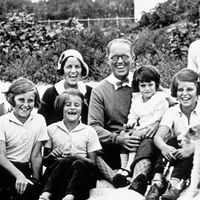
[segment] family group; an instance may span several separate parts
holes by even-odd
[[[85,200],[89,198],[89,190],[95,187],[98,179],[104,179],[110,182],[115,188],[126,187],[143,195],[146,200],[175,200],[179,198],[181,192],[188,186],[193,166],[194,144],[187,141],[185,136],[195,130],[191,129],[200,123],[200,105],[198,98],[200,91],[200,81],[198,64],[200,64],[193,53],[188,53],[188,67],[181,70],[174,75],[171,86],[171,92],[166,91],[161,85],[160,74],[157,69],[150,65],[138,67],[132,70],[135,59],[134,50],[134,44],[127,38],[118,38],[109,42],[106,49],[106,60],[111,70],[111,74],[100,82],[93,88],[82,81],[88,76],[89,68],[81,54],[75,49],[66,50],[60,56],[57,68],[58,74],[63,76],[63,80],[46,89],[41,100],[36,85],[31,81],[25,78],[19,78],[13,82],[5,93],[6,99],[12,107],[10,112],[3,112],[3,103],[0,107],[0,200]],[[171,166],[173,166],[170,178],[166,179]]]

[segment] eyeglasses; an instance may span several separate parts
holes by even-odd
[[[125,55],[115,55],[111,57],[111,59],[113,62],[117,62],[120,57],[123,61],[125,61],[126,62],[129,58],[129,56]]]

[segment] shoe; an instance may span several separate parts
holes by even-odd
[[[147,189],[148,181],[145,175],[143,174],[141,174],[137,176],[133,181],[130,187],[128,188],[131,189],[143,195],[144,195]]]
[[[112,182],[115,188],[125,187],[126,186],[130,184],[130,181],[126,178],[128,177],[121,174],[117,174],[113,177],[113,181]]]
[[[39,200],[50,200],[50,198],[42,196],[39,196]]]
[[[39,200],[50,200],[51,195],[52,194],[48,192],[44,192],[39,196]]]
[[[145,200],[159,200],[160,195],[164,192],[162,192],[163,190],[163,188],[160,188],[157,184],[153,184],[150,188],[145,198]]]
[[[145,200],[159,200],[159,197],[164,193],[166,189],[168,184],[165,178],[163,177],[162,179],[161,186],[159,186],[155,183],[150,187],[148,192],[145,198]]]
[[[161,197],[161,200],[177,200],[177,198],[178,198],[180,194],[179,190],[174,187],[171,187],[168,189],[167,190]]]
[[[165,193],[161,196],[161,200],[177,200],[177,199],[180,195],[180,194],[187,186],[187,181],[180,182],[180,185],[176,188],[174,187],[170,184],[169,184],[167,189]]]

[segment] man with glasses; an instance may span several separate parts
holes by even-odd
[[[141,142],[139,136],[129,135],[119,135],[123,128],[123,125],[127,123],[127,118],[131,104],[131,100],[133,91],[132,84],[133,74],[134,73],[130,72],[131,65],[134,61],[133,43],[130,40],[122,38],[112,40],[107,46],[106,53],[106,58],[107,62],[111,69],[112,73],[102,81],[98,86],[94,88],[92,92],[89,106],[89,110],[88,121],[89,125],[93,126],[97,132],[101,143],[103,148],[102,156],[104,160],[109,166],[112,170],[110,172],[106,166],[102,166],[103,170],[108,170],[111,176],[110,179],[111,181],[113,177],[112,171],[120,168],[120,149],[122,148],[129,151],[132,151],[139,146]],[[147,182],[146,177],[142,180],[138,180],[137,175],[141,174],[147,174],[146,168],[149,168],[149,166],[146,167],[138,162],[133,169],[139,172],[133,179],[135,179],[131,185],[131,189],[135,190],[141,193],[141,188],[147,186]],[[138,169],[137,165],[140,164]]]

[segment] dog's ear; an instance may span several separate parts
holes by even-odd
[[[197,125],[190,127],[187,134],[186,133],[187,137],[186,135],[187,139],[194,140],[200,140],[200,126],[198,123]]]
[[[192,127],[190,128],[189,129],[189,133],[191,136],[195,135],[195,131],[196,132],[194,129],[196,128]]]

